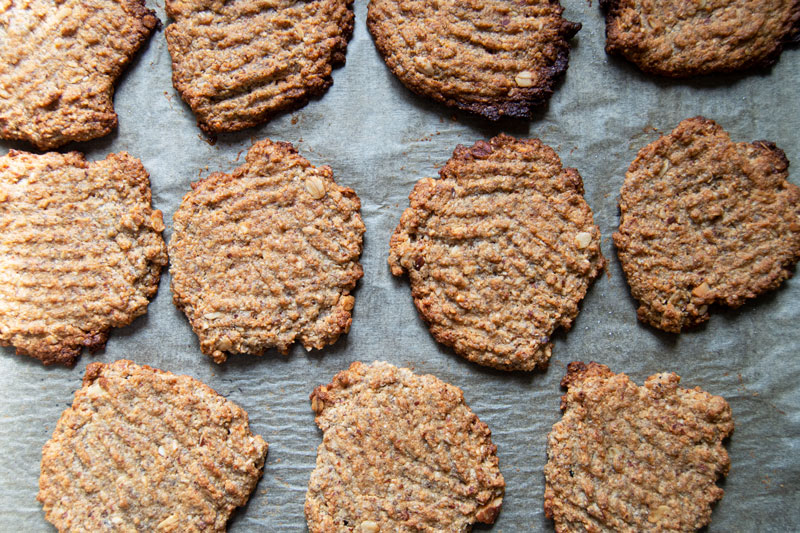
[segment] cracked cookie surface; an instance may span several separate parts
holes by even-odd
[[[164,228],[161,211],[152,209],[149,176],[139,160],[124,152],[108,155],[103,161],[87,162],[79,152],[34,154],[12,150],[0,159],[0,345],[13,345],[19,354],[31,355],[47,364],[73,364],[83,348],[98,349],[104,347],[111,328],[124,326],[146,312],[149,301],[156,293],[162,267],[167,263],[166,246],[161,235]]]
[[[276,113],[305,105],[310,98],[323,94],[332,84],[332,67],[344,64],[347,42],[353,32],[354,18],[351,0],[280,0],[276,2],[262,2],[258,0],[241,0],[234,2],[213,2],[206,0],[166,0],[166,11],[175,20],[165,31],[173,66],[173,85],[196,115],[199,127],[208,134],[240,130],[267,121]]]
[[[638,315],[640,320],[662,330],[676,333],[709,320],[709,306],[715,304],[736,307],[764,292],[775,289],[793,273],[794,266],[800,258],[800,188],[788,182],[788,162],[784,153],[771,142],[735,143],[718,124],[701,116],[681,121],[673,131],[640,150],[627,172],[620,196],[620,227],[614,238],[618,256],[633,296],[639,302]]]
[[[63,412],[50,439],[43,448],[38,499],[43,504],[47,519],[61,531],[96,531],[223,532],[234,509],[245,504],[261,476],[268,447],[264,440],[251,432],[246,412],[198,380],[121,360],[110,364],[93,363],[87,366],[82,387],[76,392],[72,406]]]
[[[308,349],[320,349],[335,342],[341,334],[349,331],[354,298],[350,293],[364,273],[359,262],[365,228],[360,215],[360,201],[354,190],[335,184],[330,166],[315,167],[297,153],[290,143],[266,141],[255,143],[246,154],[246,163],[230,174],[216,173],[192,185],[193,190],[186,195],[174,216],[174,231],[170,244],[173,299],[177,307],[184,311],[200,341],[200,350],[221,364],[229,353],[262,354],[273,346],[285,354],[296,340]]]
[[[553,347],[549,337],[558,326],[569,330],[590,284],[606,264],[600,250],[600,232],[583,197],[583,183],[576,169],[563,167],[557,153],[537,139],[521,140],[503,134],[488,141],[479,141],[471,147],[458,146],[437,179],[420,179],[409,196],[411,206],[406,209],[391,239],[389,261],[393,275],[408,273],[415,305],[437,341],[454,348],[459,355],[480,364],[506,370],[529,370],[547,365]]]
[[[116,128],[118,120],[113,105],[114,84],[134,55],[147,39],[159,22],[154,13],[146,8],[142,0],[101,0],[52,2],[40,0],[22,0],[0,3],[0,138],[29,141],[41,150],[54,148],[71,141],[84,141],[106,135]]]
[[[557,533],[584,532],[696,531],[711,522],[712,504],[722,497],[724,491],[716,485],[717,478],[727,475],[731,461],[722,443],[733,432],[734,426],[730,407],[724,399],[698,389],[679,388],[680,379],[674,372],[651,375],[640,388],[624,374],[615,374],[602,364],[572,362],[561,384],[568,389],[561,402],[562,420],[554,425],[548,437],[544,510],[547,517],[553,519]]]
[[[684,77],[715,73],[731,72],[772,65],[778,60],[785,44],[800,37],[800,0],[711,0],[700,2],[685,2],[681,0],[601,0],[600,4],[606,13],[606,52],[620,54],[644,71],[670,77]]]
[[[349,532],[356,531],[360,533],[436,531],[459,533],[469,531],[474,522],[493,523],[500,510],[505,488],[490,430],[466,405],[461,390],[430,375],[420,375],[384,362],[365,364],[356,361],[345,371],[338,373],[328,385],[317,387],[310,396],[317,424],[323,432],[323,441],[318,449],[316,466],[310,479],[304,508],[310,533]]]

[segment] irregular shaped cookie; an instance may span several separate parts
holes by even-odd
[[[124,152],[108,155],[105,160],[89,163],[79,152],[34,154],[12,150],[0,159],[0,345],[14,345],[18,353],[38,358],[45,363],[73,364],[84,346],[95,351],[105,345],[111,327],[123,327],[145,312],[149,301],[156,293],[161,269],[167,262],[166,247],[161,235],[164,228],[161,211],[151,209],[151,194],[148,174],[139,160]]]
[[[285,354],[295,341],[300,341],[308,350],[331,344],[350,329],[354,297],[349,294],[363,274],[359,261],[365,228],[359,213],[360,201],[353,190],[337,185],[328,166],[316,168],[296,153],[291,144],[266,140],[253,145],[247,153],[246,163],[231,174],[216,173],[192,185],[193,190],[185,196],[174,217],[174,231],[170,245],[172,288],[175,305],[184,311],[200,341],[201,350],[219,363],[226,360],[226,352],[260,354],[273,347]]]
[[[173,84],[197,117],[199,127],[208,134],[239,130],[264,122],[278,112],[304,106],[310,98],[323,94],[332,83],[332,67],[344,64],[347,42],[353,31],[354,19],[351,0],[283,0],[276,2],[260,2],[256,0],[242,0],[235,2],[212,2],[205,0],[166,0],[166,11],[175,21],[165,32],[173,67]]]
[[[747,300],[776,287],[792,275],[792,269],[800,257],[800,188],[788,182],[788,159],[772,142],[734,143],[719,125],[701,116],[682,121],[674,131],[643,148],[628,170],[620,197],[620,229],[614,236],[618,256],[634,297],[639,301],[638,318],[656,328],[675,333],[708,320],[708,306],[718,303],[737,308]]]
[[[436,179],[427,178],[418,182],[409,196],[411,206],[405,211],[391,239],[389,261],[393,275],[409,274],[415,304],[437,341],[452,347],[458,354],[480,364],[506,370],[530,370],[548,363],[552,348],[550,336],[556,327],[570,328],[589,285],[606,264],[600,250],[600,232],[584,199],[582,179],[574,168],[563,168],[557,153],[537,139],[519,140],[502,134],[487,142],[479,141],[469,148],[459,145]]]
[[[620,54],[646,72],[671,77],[684,77],[715,73],[731,72],[772,65],[778,60],[784,45],[800,36],[800,0],[717,0],[701,2],[685,2],[681,0],[600,0],[600,4],[606,13],[606,51],[610,54]]]
[[[268,446],[261,437],[251,432],[246,412],[198,380],[121,360],[111,364],[92,363],[87,367],[82,388],[76,391],[72,406],[63,412],[51,439],[44,445],[37,499],[43,504],[46,518],[61,531],[198,531],[224,532],[229,518],[235,508],[244,505],[261,477]]]
[[[318,450],[316,466],[311,475],[304,507],[310,533],[349,532],[367,533],[432,531],[467,532],[475,522],[492,523],[500,510],[505,488],[490,430],[466,405],[461,390],[430,375],[419,375],[381,361],[366,365],[355,361],[348,370],[338,373],[329,385],[317,387],[310,396],[316,423],[323,432],[323,441]]]
[[[118,125],[112,102],[115,82],[158,23],[154,13],[145,7],[143,0],[66,0],[55,2],[40,0],[0,2],[0,138],[29,141],[41,150],[57,147],[71,141],[83,141],[107,135]]]
[[[378,50],[393,73],[412,91],[451,106],[475,113],[491,120],[506,116],[518,118],[532,118],[534,109],[549,100],[556,82],[568,68],[569,41],[582,26],[561,18],[563,9],[557,0],[524,0],[516,2],[490,0],[476,4],[454,0],[369,0],[367,23]]]
[[[718,477],[727,475],[730,464],[728,455],[722,443],[734,430],[730,406],[723,398],[706,393],[699,388],[687,389],[678,387],[680,379],[674,372],[651,375],[640,388],[624,374],[614,374],[604,364],[572,362],[562,384],[568,391],[562,398],[561,407],[564,412],[562,420],[554,425],[548,437],[548,461],[544,470],[546,482],[544,506],[546,517],[554,519],[557,533],[593,531],[600,532],[695,531],[711,522],[711,505],[721,498],[724,491],[715,484]]]

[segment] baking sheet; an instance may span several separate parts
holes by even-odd
[[[564,0],[566,18],[584,24],[573,45],[568,73],[549,104],[531,121],[504,121],[492,124],[414,96],[390,74],[375,50],[365,26],[366,0],[355,0],[356,30],[347,50],[347,65],[334,72],[335,85],[320,99],[257,128],[220,137],[214,146],[203,139],[192,114],[171,86],[170,62],[163,31],[157,31],[119,84],[115,101],[120,125],[117,132],[101,140],[64,147],[86,152],[89,159],[103,159],[108,152],[125,150],[140,158],[151,174],[154,207],[163,211],[169,239],[172,216],[191,182],[211,172],[235,169],[253,140],[268,138],[292,142],[314,165],[330,164],[338,182],[358,191],[367,228],[362,263],[366,274],[358,286],[352,331],[330,348],[311,354],[296,346],[289,355],[233,356],[222,366],[201,354],[187,320],[172,304],[167,271],[149,311],[126,328],[113,330],[104,352],[83,355],[74,368],[44,367],[36,360],[16,356],[11,348],[0,348],[0,531],[53,531],[36,500],[41,449],[79,385],[87,363],[125,358],[200,379],[248,411],[252,428],[271,444],[264,476],[246,507],[235,513],[228,531],[305,531],[303,507],[306,487],[321,437],[308,402],[308,393],[356,360],[384,360],[432,374],[463,389],[469,406],[491,427],[507,486],[503,509],[491,531],[553,531],[542,511],[546,434],[559,417],[560,381],[570,360],[596,360],[630,376],[639,384],[658,371],[677,371],[684,385],[724,396],[732,406],[737,428],[728,445],[732,466],[709,531],[800,531],[800,330],[800,278],[734,311],[716,311],[707,326],[676,337],[638,324],[634,305],[609,238],[618,224],[617,199],[624,173],[637,151],[685,118],[701,114],[718,121],[738,141],[766,139],[776,142],[793,162],[789,180],[800,185],[800,49],[787,50],[771,72],[679,82],[653,78],[604,53],[604,23],[598,7],[581,0]],[[603,234],[603,253],[609,260],[608,271],[590,289],[571,333],[557,333],[550,368],[544,372],[506,373],[476,366],[435,343],[414,309],[407,281],[391,277],[387,264],[388,242],[414,183],[421,177],[434,176],[458,143],[469,144],[501,133],[539,138],[556,149],[566,166],[576,166],[584,179],[586,196]],[[0,154],[14,148],[30,150],[28,144],[0,142]],[[147,2],[167,24],[163,2]]]

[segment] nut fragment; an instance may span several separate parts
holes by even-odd
[[[435,72],[432,64],[427,58],[423,57],[418,57],[414,59],[417,70],[418,70],[428,76],[433,76]]]
[[[377,523],[373,521],[365,521],[361,523],[361,529],[362,533],[378,533],[380,529]]]
[[[579,232],[575,237],[575,242],[576,246],[580,249],[584,249],[591,243],[592,237],[589,232]]]
[[[515,82],[517,86],[522,87],[531,87],[533,84],[533,76],[532,72],[525,70],[527,71],[520,71],[515,78]]]
[[[664,520],[670,513],[670,508],[665,505],[660,505],[655,509],[650,512],[648,517],[648,521],[652,523],[658,523]]]
[[[668,170],[669,170],[670,166],[669,160],[665,159],[663,163],[662,167],[659,172],[659,177],[664,176]]]
[[[305,187],[308,193],[315,199],[320,199],[325,196],[326,192],[324,183],[319,177],[315,176],[311,176],[305,180]]]
[[[707,282],[703,282],[702,284],[696,287],[692,291],[693,295],[699,298],[704,298],[708,295],[710,291],[710,287]]]

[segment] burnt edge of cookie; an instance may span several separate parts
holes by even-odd
[[[646,65],[642,65],[627,58],[621,50],[609,47],[608,38],[608,29],[612,22],[617,16],[621,0],[599,0],[600,9],[604,13],[606,42],[605,49],[607,54],[621,57],[644,72],[668,78],[681,79],[696,77],[705,77],[736,73],[746,73],[751,71],[766,70],[775,65],[780,58],[785,46],[794,46],[800,44],[800,0],[795,0],[792,13],[793,20],[789,21],[788,30],[783,39],[776,40],[772,51],[759,60],[746,62],[743,66],[720,69],[708,72],[689,70],[668,70],[656,68]]]
[[[14,346],[15,350],[15,354],[19,356],[28,356],[39,360],[43,365],[48,366],[59,364],[69,367],[74,367],[84,348],[88,350],[93,354],[103,349],[108,341],[110,333],[110,328],[103,330],[89,333],[77,342],[61,342],[60,344],[44,349],[29,350],[21,347]],[[2,342],[0,345],[5,346],[13,346],[10,342]]]
[[[497,121],[504,117],[529,120],[534,118],[534,111],[548,103],[555,89],[555,85],[563,78],[568,68],[570,50],[569,41],[582,29],[582,24],[566,20],[562,16],[562,23],[560,28],[559,35],[564,41],[564,46],[560,46],[556,60],[553,65],[542,70],[546,73],[543,81],[539,86],[528,89],[521,99],[505,100],[498,99],[490,103],[466,103],[451,99],[441,100],[446,104],[478,115],[492,121]],[[551,4],[559,4],[558,0],[552,0]]]
[[[464,102],[460,100],[443,96],[439,93],[419,88],[409,83],[389,67],[393,75],[408,89],[419,96],[432,99],[447,106],[471,113],[494,122],[504,117],[529,120],[534,118],[534,111],[547,103],[553,94],[555,85],[566,73],[568,66],[570,50],[569,42],[582,28],[582,23],[569,21],[560,14],[561,24],[559,31],[559,36],[563,41],[563,46],[558,46],[558,54],[554,64],[541,70],[545,73],[544,80],[539,86],[526,89],[525,93],[522,97],[513,99],[503,99],[499,98],[485,103],[477,102]],[[388,68],[387,56],[388,52],[378,43],[382,40],[374,33],[372,20],[368,15],[367,26],[375,44],[376,49]],[[551,5],[560,5],[560,0],[548,0]]]
[[[306,106],[311,100],[323,96],[333,84],[332,73],[323,79],[323,83],[315,87],[306,87],[303,93],[299,98],[291,100],[280,106],[266,110],[255,117],[247,120],[239,120],[226,124],[221,127],[215,127],[203,121],[184,98],[182,91],[177,88],[175,77],[175,66],[173,60],[173,73],[172,77],[173,86],[190,109],[197,118],[196,122],[200,130],[208,137],[211,144],[215,144],[219,134],[236,132],[268,122],[279,115],[298,110]],[[345,65],[347,48],[354,32],[355,18],[353,7],[353,0],[347,0],[347,8],[349,15],[340,27],[341,32],[338,37],[336,45],[331,51],[331,58],[329,62],[332,68],[338,68]]]
[[[605,365],[592,361],[587,364],[581,361],[573,361],[567,365],[567,372],[560,382],[562,388],[568,389],[574,385],[583,381],[591,377],[609,377],[615,374]],[[562,411],[565,407],[564,400],[562,397]]]

